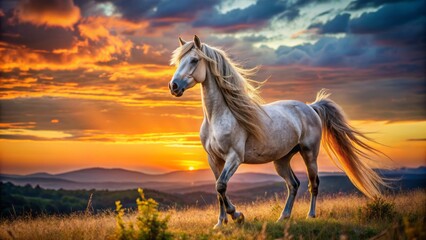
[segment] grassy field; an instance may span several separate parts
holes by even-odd
[[[317,203],[317,219],[305,219],[308,208],[308,200],[303,198],[296,201],[291,219],[281,223],[275,223],[284,205],[284,199],[276,199],[254,202],[250,204],[238,204],[237,208],[245,214],[246,220],[245,224],[241,226],[237,225],[230,220],[228,225],[219,230],[212,230],[213,226],[216,222],[218,209],[215,205],[204,208],[190,208],[183,210],[171,210],[162,212],[162,216],[169,215],[168,229],[172,233],[173,239],[366,239],[370,238],[379,239],[426,239],[425,221],[426,211],[426,191],[414,191],[408,193],[386,196],[382,205],[371,205],[372,201],[360,196],[350,195],[321,196]],[[116,227],[115,214],[110,212],[96,215],[45,216],[34,219],[24,218],[0,222],[0,239],[115,239]],[[125,217],[124,221],[133,221],[136,214],[130,214]]]

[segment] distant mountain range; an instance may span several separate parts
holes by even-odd
[[[67,189],[71,190],[82,189],[98,189],[119,190],[132,189],[140,187],[171,193],[183,193],[188,194],[194,192],[198,192],[215,193],[214,177],[211,171],[207,169],[188,171],[178,171],[162,174],[152,174],[116,168],[112,169],[100,168],[89,168],[57,174],[41,173],[37,173],[26,175],[22,175],[0,174],[0,180],[3,182],[10,182],[16,185],[24,185],[29,184],[33,186],[39,185],[40,187],[48,189]],[[270,189],[277,188],[284,189],[283,180],[278,175],[261,173],[239,173],[232,177],[230,183],[229,190],[236,193],[253,189],[266,192]],[[418,168],[404,168],[392,170],[379,170],[384,176],[397,179],[396,183],[396,187],[401,188],[426,188],[426,167],[420,167]],[[347,191],[355,189],[344,174],[340,172],[323,172],[319,174],[320,176],[320,189],[334,189],[330,192],[341,191]],[[307,182],[306,173],[302,172],[296,173],[303,186]]]
[[[0,177],[26,178],[49,179],[58,179],[76,182],[90,182],[94,183],[115,182],[119,183],[126,182],[192,182],[190,183],[198,182],[213,181],[214,177],[210,169],[206,169],[187,171],[178,171],[162,174],[150,174],[118,168],[106,169],[108,168],[88,168],[59,174],[37,173],[25,175],[20,175],[0,174]],[[237,181],[248,182],[271,181],[278,181],[282,179],[277,175],[258,173],[241,173],[235,175],[233,178]]]
[[[161,191],[171,191],[175,192],[178,189],[184,192],[201,190],[200,191],[206,190],[206,185],[210,186],[214,184],[214,177],[211,170],[207,169],[188,171],[178,171],[162,174],[152,174],[116,168],[112,169],[100,168],[89,168],[57,174],[41,173],[37,173],[25,175],[0,174],[0,180],[3,182],[11,182],[17,185],[24,185],[29,184],[34,186],[36,185],[48,189],[68,189],[72,190],[79,189],[103,189],[116,190],[133,189],[138,187],[154,189]],[[239,185],[255,184],[257,186],[261,183],[282,181],[281,176],[261,173],[241,173],[235,175],[232,179],[232,184]],[[306,173],[300,177],[306,179]],[[213,185],[211,191],[215,190]]]

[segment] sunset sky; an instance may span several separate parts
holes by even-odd
[[[195,33],[208,45],[221,47],[235,60],[248,67],[262,65],[256,80],[268,80],[262,91],[262,97],[268,102],[283,99],[295,99],[305,102],[312,102],[318,89],[327,88],[332,94],[332,99],[342,106],[353,124],[383,144],[377,147],[392,158],[394,167],[415,167],[426,164],[426,29],[426,1],[372,0],[334,1],[286,0],[282,1],[254,0],[241,1],[233,0],[163,0],[159,1],[141,0],[2,0],[0,6],[0,69],[1,73],[0,98],[0,172],[26,174],[40,171],[54,173],[89,167],[117,167],[153,173],[158,173],[179,170],[208,168],[206,157],[198,136],[202,115],[199,86],[186,92],[182,98],[173,97],[167,87],[175,68],[168,63],[172,52],[178,45],[178,35],[190,41]],[[322,150],[319,159],[319,170],[324,171],[337,170]],[[273,166],[268,164],[242,168],[238,171],[274,172]],[[298,156],[293,165],[298,172],[305,168]]]

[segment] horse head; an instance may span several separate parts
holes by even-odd
[[[184,91],[194,86],[198,83],[202,83],[206,78],[206,61],[200,54],[203,46],[199,38],[195,34],[193,41],[189,42],[184,41],[180,36],[179,39],[180,47],[175,50],[174,54],[175,58],[172,62],[176,65],[177,68],[169,84],[169,88],[173,96],[179,97],[183,95]]]

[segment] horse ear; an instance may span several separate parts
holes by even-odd
[[[193,39],[195,46],[199,49],[201,49],[201,42],[198,36],[196,35],[194,35],[194,41]]]
[[[179,39],[178,37],[180,46],[185,45],[186,44],[186,40],[185,42],[179,35]]]

